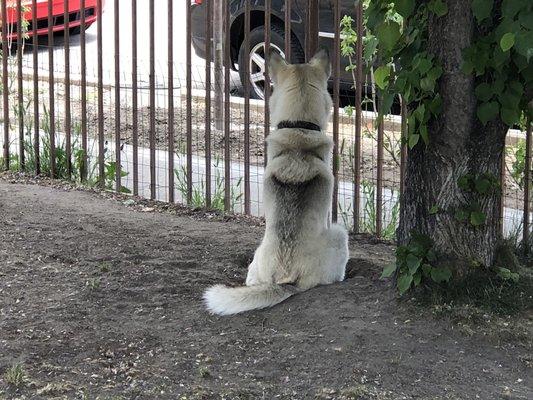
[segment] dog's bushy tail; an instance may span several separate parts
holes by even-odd
[[[215,314],[222,315],[228,315],[235,314],[256,309],[260,309],[272,306],[282,302],[299,291],[295,286],[285,284],[281,285],[273,284],[262,284],[260,285],[255,285],[239,287],[229,287],[222,285],[215,285],[206,290],[203,297],[206,306],[209,311]]]

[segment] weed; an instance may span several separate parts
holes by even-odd
[[[101,279],[99,278],[89,278],[91,279],[87,280],[86,285],[89,289],[93,291],[99,289],[101,284]]]
[[[7,369],[4,376],[5,381],[9,384],[17,388],[21,387],[25,384],[26,380],[26,375],[21,365],[17,364]]]

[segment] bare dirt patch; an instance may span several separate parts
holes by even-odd
[[[449,320],[433,318],[429,312],[415,312],[407,303],[398,301],[388,284],[378,279],[381,266],[392,258],[392,246],[362,238],[352,239],[348,281],[303,293],[274,308],[227,318],[214,317],[206,313],[201,303],[201,293],[208,285],[221,282],[231,284],[243,282],[248,262],[262,235],[261,220],[229,218],[136,200],[127,207],[111,195],[104,196],[67,187],[24,185],[0,179],[0,399],[24,398],[137,399],[407,399],[463,399],[532,398],[531,345],[515,341],[494,342],[475,332],[466,334]],[[7,380],[8,372],[20,364],[24,376],[18,388]]]

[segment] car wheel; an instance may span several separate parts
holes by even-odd
[[[265,26],[260,26],[251,31],[249,37],[250,52],[249,59],[250,83],[250,97],[257,99],[264,99],[265,77],[264,78],[265,66],[265,44],[264,40],[265,34]],[[271,24],[271,50],[274,50],[284,56],[285,33],[283,28],[276,24]],[[291,57],[291,63],[302,63],[305,59],[304,52],[297,39],[293,34],[292,40]],[[241,82],[244,86],[245,77],[244,73],[245,69],[245,55],[244,42],[240,47],[238,62]]]

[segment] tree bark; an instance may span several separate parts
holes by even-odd
[[[442,97],[443,105],[441,115],[429,123],[430,143],[426,147],[422,142],[409,151],[405,181],[405,191],[401,201],[400,223],[397,235],[399,244],[407,244],[412,230],[428,235],[433,241],[441,262],[455,269],[456,275],[462,276],[474,262],[488,267],[493,265],[498,244],[501,240],[501,191],[497,190],[485,196],[465,191],[458,187],[458,179],[468,173],[477,176],[488,174],[499,178],[507,128],[499,118],[483,126],[476,116],[477,102],[474,92],[475,78],[460,71],[463,60],[462,51],[470,45],[475,36],[475,23],[469,2],[462,0],[446,0],[449,12],[441,18],[434,17],[428,21],[429,26],[428,49],[437,59],[444,71],[439,84],[439,92]],[[456,211],[473,200],[479,202],[487,220],[483,225],[475,227],[467,222],[461,222],[455,218]],[[439,211],[432,215],[429,210],[436,205]]]

